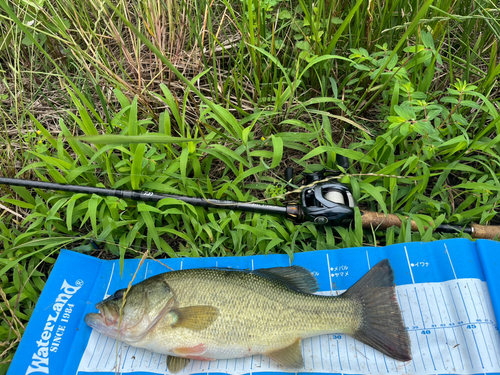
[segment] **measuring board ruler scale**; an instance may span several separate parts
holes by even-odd
[[[213,373],[247,374],[252,373],[271,374],[292,372],[309,373],[364,374],[445,374],[500,373],[500,339],[495,312],[498,288],[497,274],[500,270],[492,266],[500,263],[500,244],[492,241],[472,242],[460,239],[423,243],[412,243],[381,248],[359,248],[329,251],[320,251],[296,254],[293,263],[308,268],[318,280],[321,294],[337,295],[360,279],[371,267],[383,259],[389,258],[396,275],[396,293],[411,340],[413,361],[406,363],[398,362],[344,334],[331,334],[302,340],[302,348],[305,365],[304,369],[290,371],[264,356],[212,361],[191,361],[182,374]],[[116,290],[127,286],[138,266],[138,260],[126,260],[121,278],[118,261],[102,261],[67,251],[62,253],[53,272],[64,268],[56,284],[65,277],[84,281],[85,295],[76,301],[70,322],[74,325],[75,336],[65,338],[70,349],[57,353],[62,359],[53,366],[60,366],[60,374],[108,374],[123,373],[146,374],[168,374],[165,355],[121,344],[94,331],[84,324],[83,317],[86,313],[95,311],[94,305]],[[290,265],[289,257],[285,255],[222,258],[170,259],[160,261],[175,270],[202,267],[230,267],[238,269],[255,269]],[[168,270],[160,262],[146,260],[137,273],[136,282]],[[88,276],[74,270],[68,276],[69,265],[77,263],[84,265],[87,261]],[[44,292],[36,309],[46,309]],[[16,354],[11,370],[19,364]]]

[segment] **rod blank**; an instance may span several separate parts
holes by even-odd
[[[171,198],[179,200],[195,206],[210,208],[218,208],[278,215],[290,216],[290,208],[279,206],[251,203],[213,199],[209,199],[169,194],[162,194],[144,191],[143,192],[124,190],[120,190],[83,186],[45,182],[8,178],[0,178],[0,184],[28,187],[29,188],[36,188],[49,190],[64,191],[73,193],[94,194],[101,196],[110,196],[141,201],[157,202],[166,198]]]

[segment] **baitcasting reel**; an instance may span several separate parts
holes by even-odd
[[[299,221],[310,221],[320,225],[328,224],[335,226],[344,226],[349,224],[354,218],[354,213],[355,201],[349,188],[344,184],[334,181],[321,181],[328,177],[325,169],[311,173],[302,172],[302,177],[305,181],[307,186],[301,191],[300,203],[298,205],[298,213],[295,219]],[[286,178],[289,182],[293,175],[293,169],[288,167],[285,172]],[[338,174],[336,171],[328,175]]]

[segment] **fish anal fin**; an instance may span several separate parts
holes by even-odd
[[[314,293],[320,289],[316,278],[306,269],[300,266],[292,266],[290,267],[279,267],[262,269],[258,269],[252,272],[252,273],[273,278],[283,282],[291,289],[305,293]]]
[[[304,367],[304,362],[300,348],[300,339],[297,339],[294,343],[284,348],[271,352],[265,353],[265,355],[279,363],[284,366],[290,369],[298,369]]]
[[[191,359],[187,358],[182,358],[174,356],[169,355],[167,358],[167,367],[169,372],[173,374],[179,373],[180,372],[187,366]]]
[[[387,259],[377,264],[355,284],[341,296],[355,301],[360,308],[362,318],[359,327],[351,336],[390,357],[400,361],[411,361],[411,351],[409,335],[404,323],[399,305],[395,295],[394,278],[394,272]]]
[[[210,326],[216,319],[218,317],[219,311],[218,309],[212,306],[191,306],[189,307],[180,308],[172,310],[169,314],[175,314],[176,318],[172,326],[175,327],[181,327],[197,331],[202,330]]]

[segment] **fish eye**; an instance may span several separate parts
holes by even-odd
[[[118,290],[114,293],[113,298],[117,299],[121,299],[123,296],[126,290],[127,289],[121,289],[119,290]]]

